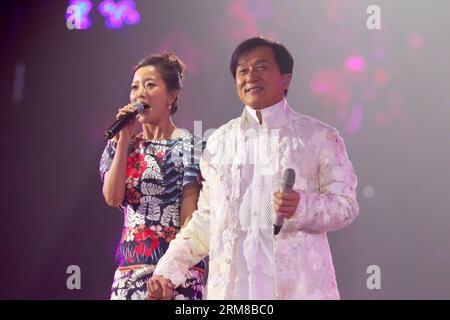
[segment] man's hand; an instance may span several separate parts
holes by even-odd
[[[171,281],[159,275],[153,275],[153,277],[147,281],[147,291],[148,289],[147,298],[149,300],[170,300],[172,296],[172,293],[174,286]]]
[[[273,201],[275,212],[278,216],[288,219],[293,216],[297,208],[300,198],[299,194],[293,190],[288,192],[275,192]]]

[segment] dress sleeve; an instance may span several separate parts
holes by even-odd
[[[289,224],[294,223],[298,229],[302,229],[308,232],[321,233],[338,230],[348,225],[355,219],[359,212],[359,207],[356,198],[357,177],[354,172],[353,166],[348,158],[343,140],[335,129],[328,131],[327,138],[321,147],[319,153],[319,188],[317,193],[310,193],[298,190],[301,198],[296,211],[292,218],[287,220]]]
[[[183,142],[183,154],[182,158],[184,170],[182,185],[183,188],[190,183],[196,182],[200,184],[200,176],[201,178],[200,169],[200,160],[203,150],[205,146],[205,142],[198,136],[192,135]]]
[[[116,143],[111,139],[112,140],[108,140],[107,144],[102,154],[99,167],[100,175],[101,180],[104,181],[104,176],[106,172],[110,169],[116,150]]]
[[[199,196],[198,204],[198,208],[193,214],[187,225],[176,235],[175,239],[170,242],[168,250],[158,262],[153,274],[164,276],[171,281],[176,287],[182,285],[186,280],[188,276],[188,269],[195,265],[208,254],[209,250],[210,226],[210,204],[208,170],[208,164],[202,157],[201,164],[201,169],[205,176],[205,181],[203,181]]]

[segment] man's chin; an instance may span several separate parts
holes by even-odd
[[[260,109],[264,108],[264,104],[258,99],[247,99],[244,103],[253,109]]]
[[[264,103],[252,101],[253,102],[249,102],[245,104],[247,105],[253,109],[257,110],[267,108],[265,107],[271,106],[266,103],[264,105]]]

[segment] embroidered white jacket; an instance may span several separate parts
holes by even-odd
[[[271,144],[273,158],[271,160],[274,177],[273,190],[278,190],[282,173],[285,168],[292,168],[297,172],[294,190],[300,193],[300,201],[296,211],[292,218],[286,219],[280,233],[274,237],[273,253],[275,285],[274,299],[339,299],[339,293],[336,282],[334,268],[326,232],[337,230],[351,223],[360,212],[356,199],[357,179],[352,165],[347,156],[343,140],[335,129],[313,118],[297,113],[285,104],[282,116],[269,126],[274,132]],[[175,286],[181,285],[185,281],[187,269],[209,254],[209,275],[207,287],[207,299],[231,299],[234,285],[235,265],[243,262],[236,259],[236,240],[239,227],[238,209],[242,196],[240,185],[242,164],[245,151],[243,147],[245,139],[244,127],[246,119],[244,114],[240,117],[232,120],[215,131],[209,138],[200,163],[201,171],[205,180],[199,197],[198,208],[187,225],[176,236],[165,255],[160,259],[154,273],[170,279]]]

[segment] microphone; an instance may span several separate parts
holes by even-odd
[[[283,171],[281,183],[281,192],[285,192],[292,191],[292,189],[295,183],[295,170],[291,168],[288,168]],[[284,222],[284,218],[277,215],[276,214],[274,225],[274,235],[277,235],[280,231],[282,227]]]
[[[112,138],[130,121],[135,118],[135,117],[138,113],[141,114],[145,111],[144,110],[149,108],[149,106],[140,102],[137,102],[133,105],[138,109],[132,113],[127,113],[126,115],[119,119],[114,122],[109,129],[105,131],[105,136],[104,141],[105,141]]]

